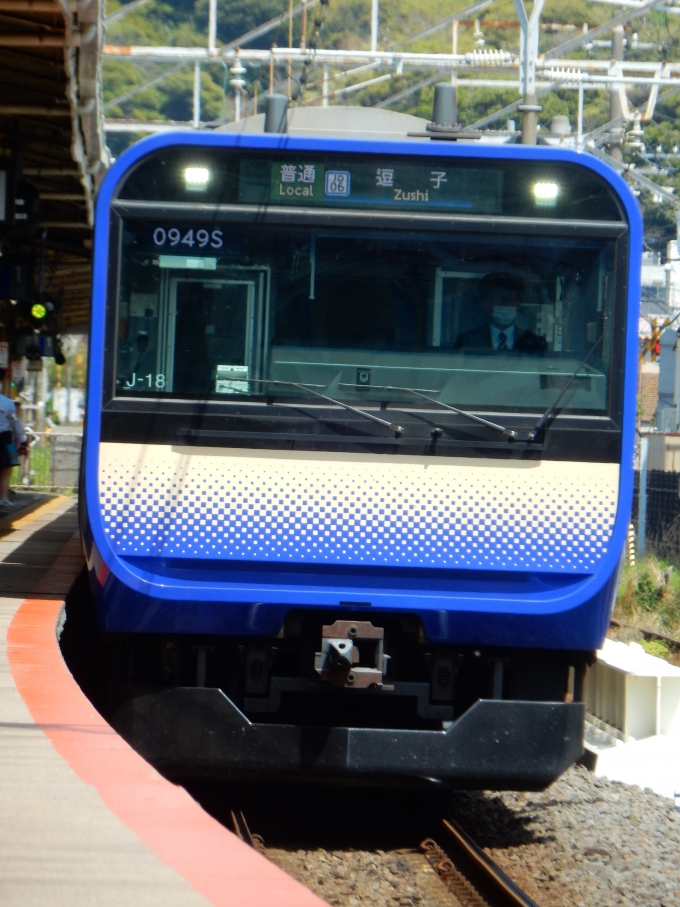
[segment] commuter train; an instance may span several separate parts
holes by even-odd
[[[456,787],[542,789],[582,753],[585,673],[607,630],[630,515],[635,414],[641,222],[637,202],[623,180],[600,160],[562,148],[494,144],[393,111],[329,107],[291,110],[286,131],[274,131],[261,114],[214,132],[165,134],[143,140],[119,157],[104,181],[97,208],[87,424],[81,497],[81,523],[94,609],[110,658],[108,693],[113,725],[148,759],[169,775],[322,778],[362,782],[436,780]]]

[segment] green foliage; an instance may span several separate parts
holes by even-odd
[[[667,656],[670,650],[669,646],[661,640],[651,639],[642,639],[639,644],[649,654],[657,657],[664,658]]]
[[[680,636],[680,571],[673,569],[668,573],[669,563],[650,555],[637,563],[635,567],[625,566],[619,585],[614,613],[615,618],[626,624],[638,625],[654,630],[661,630],[675,636]]]
[[[653,577],[648,573],[643,573],[638,580],[636,592],[636,596],[639,607],[646,611],[656,611],[661,600],[662,590]]]

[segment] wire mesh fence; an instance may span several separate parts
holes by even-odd
[[[680,473],[657,470],[647,470],[646,518],[646,546],[659,556],[675,560],[680,559]],[[634,489],[632,521],[638,527],[639,505],[639,490],[640,474],[637,470],[634,475]]]
[[[11,481],[13,488],[30,488],[42,491],[75,491],[78,486],[78,480],[82,442],[82,435],[74,432],[47,432],[39,433],[27,431],[29,442],[27,454],[20,458],[20,465],[13,470]]]

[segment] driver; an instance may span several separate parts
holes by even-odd
[[[497,271],[486,274],[479,283],[478,294],[487,318],[486,324],[462,333],[457,338],[454,349],[494,351],[501,352],[544,353],[547,348],[546,340],[531,331],[520,328],[516,323],[517,314],[524,295],[524,282],[519,275]]]

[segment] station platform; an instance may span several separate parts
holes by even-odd
[[[185,791],[164,779],[113,731],[82,694],[61,657],[56,634],[66,593],[84,564],[77,531],[76,499],[52,496],[0,519],[0,903],[5,907],[110,907],[199,907],[211,904],[221,907],[319,907],[324,903],[210,817]]]

